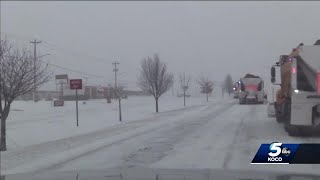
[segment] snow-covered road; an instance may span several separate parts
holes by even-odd
[[[193,169],[253,169],[267,171],[280,171],[318,174],[319,165],[251,165],[250,163],[261,143],[268,143],[276,141],[287,143],[320,143],[320,137],[289,137],[281,126],[272,118],[267,117],[267,105],[239,105],[235,99],[218,99],[210,102],[164,112],[158,114],[154,116],[144,118],[123,124],[116,125],[87,133],[48,142],[27,146],[22,149],[17,149],[3,153],[2,166],[5,174],[34,171],[38,172],[49,171],[64,171],[75,170],[104,169],[116,167],[135,167],[139,166],[156,168]]]

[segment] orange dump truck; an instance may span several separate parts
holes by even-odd
[[[301,43],[295,48],[292,51],[289,55],[281,55],[279,61],[271,69],[271,82],[275,84],[280,85],[280,89],[276,92],[276,99],[275,106],[276,118],[279,123],[284,123],[285,130],[292,136],[304,134],[305,132],[320,131],[320,39],[314,45],[306,46]],[[276,68],[279,68],[280,72],[279,78],[281,82],[276,84]]]

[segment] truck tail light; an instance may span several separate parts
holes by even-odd
[[[292,67],[292,73],[295,74],[296,74],[296,67]]]
[[[320,94],[320,72],[318,72],[317,75],[317,93]]]

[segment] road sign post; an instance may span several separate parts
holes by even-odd
[[[78,113],[78,91],[76,88],[76,114],[77,124],[77,128],[79,126]]]
[[[82,79],[71,79],[70,82],[70,89],[75,90],[76,90],[76,118],[77,126],[79,126],[79,120],[78,116],[79,118],[78,111],[78,92],[79,88],[81,91],[82,87]]]

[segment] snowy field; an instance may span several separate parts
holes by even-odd
[[[13,103],[11,112],[7,121],[8,135],[8,148],[11,149],[23,148],[25,146],[46,142],[73,136],[94,131],[108,127],[123,124],[144,118],[149,118],[156,115],[155,113],[155,105],[153,97],[142,97],[134,96],[122,100],[122,123],[119,122],[118,101],[112,100],[112,103],[108,104],[106,100],[90,100],[83,104],[83,101],[79,101],[79,127],[76,126],[76,105],[75,101],[65,101],[65,107],[53,107],[51,101],[42,101],[35,103],[31,101],[17,101]],[[159,102],[159,111],[162,112],[176,109],[183,108],[183,99],[181,98],[169,96],[163,96]],[[205,97],[193,97],[186,100],[188,106],[205,105]]]
[[[99,101],[89,101],[85,104],[79,103],[80,111],[80,127],[76,127],[75,114],[75,102],[68,102],[64,108],[57,108],[51,107],[50,102],[15,102],[8,122],[8,151],[2,154],[2,173],[9,174],[27,172],[64,171],[116,168],[146,167],[157,168],[190,169],[227,169],[272,171],[319,174],[320,165],[254,165],[250,164],[261,143],[268,143],[276,141],[287,143],[320,143],[320,137],[289,137],[282,126],[276,123],[275,119],[267,116],[267,104],[259,105],[239,105],[237,100],[227,97],[223,98],[216,96],[211,97],[209,103],[205,102],[205,97],[195,97],[187,98],[187,107],[183,108],[183,99],[166,95],[160,101],[160,113],[154,113],[154,100],[150,97],[131,97],[123,102],[123,122],[118,122],[118,103],[107,104],[105,100]]]

